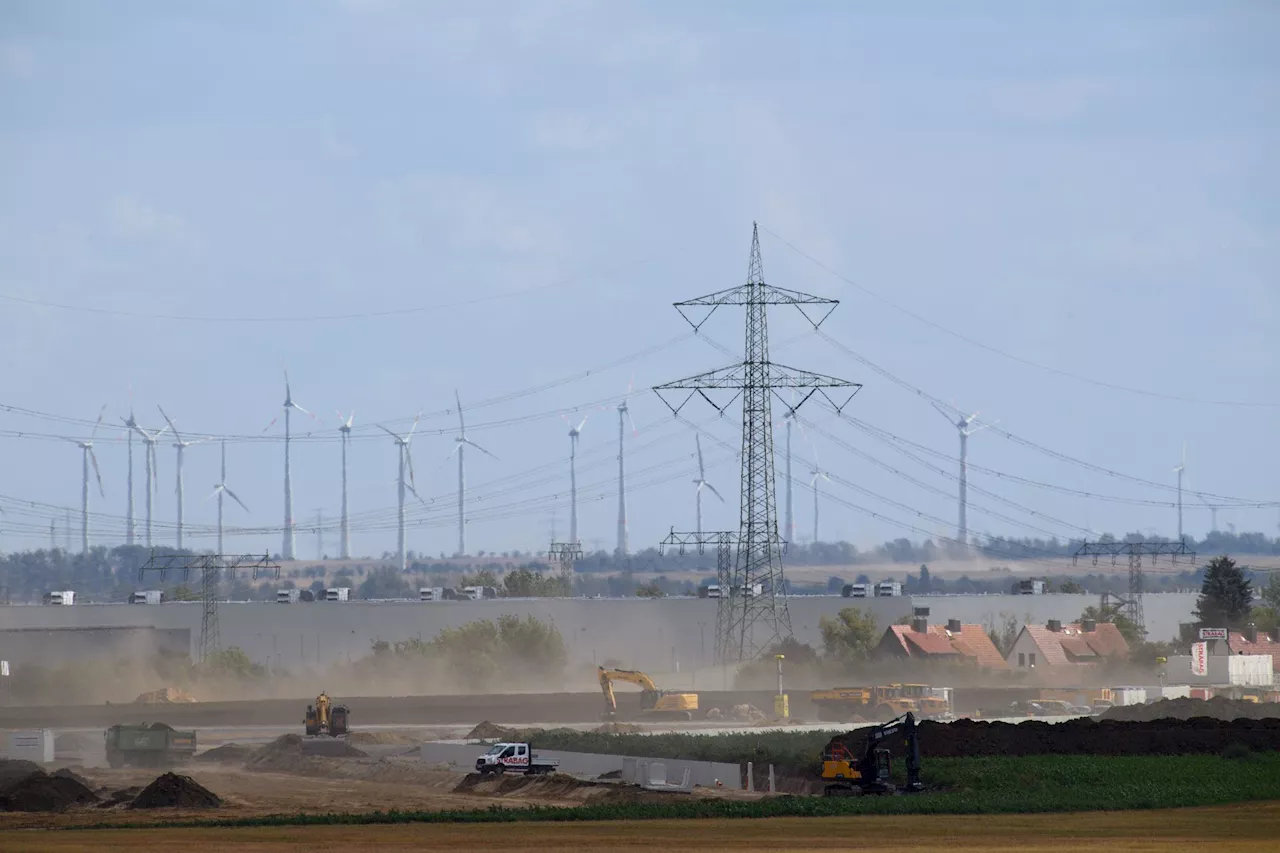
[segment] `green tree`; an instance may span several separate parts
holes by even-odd
[[[825,656],[848,665],[866,661],[879,639],[877,625],[874,615],[855,607],[842,608],[835,618],[820,617],[819,626]]]
[[[357,595],[364,599],[395,599],[413,597],[413,590],[403,574],[397,569],[392,567],[380,567],[367,574],[357,589]]]
[[[1015,614],[1008,612],[1001,612],[1002,621],[998,626],[992,621],[987,621],[987,632],[991,641],[1002,654],[1007,656],[1016,641],[1019,631],[1019,624]]]
[[[488,586],[497,588],[502,586],[494,572],[489,569],[481,569],[470,575],[464,575],[461,580],[460,586],[464,587],[471,586]]]
[[[652,580],[650,583],[642,585],[636,587],[635,594],[637,597],[648,598],[658,598],[665,597],[665,594],[658,583]]]
[[[1120,607],[1112,605],[1104,608],[1099,606],[1089,606],[1081,613],[1080,621],[1090,620],[1099,623],[1113,623],[1131,649],[1145,642],[1145,633],[1135,623],[1122,613]]]
[[[1251,608],[1252,592],[1250,583],[1245,577],[1243,572],[1232,559],[1225,555],[1214,559],[1207,566],[1195,615],[1198,622],[1203,626],[1240,628],[1247,621]]]
[[[1276,611],[1280,611],[1280,571],[1270,571],[1267,585],[1261,588],[1261,598],[1266,605]]]
[[[1068,578],[1059,583],[1058,592],[1064,594],[1082,594],[1086,593],[1086,589],[1076,580]]]
[[[254,663],[240,647],[232,646],[220,651],[212,653],[199,665],[200,674],[220,677],[247,678],[258,678],[265,675],[265,667]]]
[[[921,564],[919,571],[919,588],[922,593],[928,593],[931,588],[931,577],[929,567],[925,564]]]
[[[452,629],[444,629],[425,645],[412,639],[395,645],[397,655],[422,655],[441,660],[464,684],[478,688],[490,686],[499,678],[544,680],[561,674],[567,662],[567,654],[562,636],[554,623],[542,621],[533,616],[521,617],[505,613],[496,620],[477,620]]]

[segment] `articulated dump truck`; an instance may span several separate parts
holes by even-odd
[[[177,731],[166,724],[157,722],[138,725],[116,725],[105,731],[106,755],[109,764],[113,769],[129,765],[140,767],[159,767],[180,764],[190,759],[196,751],[196,731]]]

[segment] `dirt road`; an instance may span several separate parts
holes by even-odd
[[[1080,813],[1071,815],[819,818],[620,822],[573,824],[424,825],[130,830],[7,833],[5,847],[8,853],[93,850],[166,851],[194,845],[205,851],[427,850],[470,851],[502,850],[533,853],[560,850],[606,853],[622,850],[797,851],[857,849],[898,853],[979,853],[983,851],[1019,851],[1051,853],[1104,850],[1131,853],[1162,853],[1169,850],[1210,849],[1224,853],[1260,853],[1273,850],[1280,833],[1280,802],[1244,806],[1143,812]]]

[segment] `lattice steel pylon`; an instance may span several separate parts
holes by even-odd
[[[1184,542],[1159,542],[1133,541],[1129,542],[1083,542],[1073,555],[1073,566],[1080,556],[1091,556],[1095,566],[1101,556],[1110,556],[1114,564],[1118,556],[1128,556],[1128,597],[1116,596],[1127,618],[1145,635],[1145,617],[1143,605],[1143,578],[1142,557],[1151,556],[1153,564],[1160,556],[1172,556],[1172,562],[1176,564],[1179,557],[1190,557],[1193,561],[1197,553],[1188,548]]]
[[[202,618],[198,657],[198,661],[204,661],[212,654],[221,650],[220,631],[218,616],[218,593],[221,573],[225,571],[233,578],[237,570],[252,570],[255,581],[265,574],[274,573],[274,577],[279,578],[280,565],[273,563],[267,555],[237,555],[203,554],[198,555],[166,554],[153,554],[139,570],[140,580],[148,572],[159,572],[162,580],[166,579],[168,571],[181,571],[185,581],[193,569],[201,573]]]
[[[681,554],[694,547],[699,554],[705,553],[706,546],[715,546],[717,559],[717,612],[714,663],[723,664],[736,660],[735,649],[731,648],[735,611],[735,591],[742,592],[734,579],[733,545],[737,542],[738,533],[733,531],[691,532],[677,532],[673,529],[659,545],[660,554],[665,554],[668,549],[674,547]]]
[[[721,305],[740,305],[746,308],[744,361],[653,388],[675,414],[697,393],[721,413],[741,395],[742,399],[742,463],[740,493],[740,525],[736,537],[737,553],[731,580],[730,610],[724,637],[717,636],[717,647],[725,649],[725,662],[752,658],[791,634],[781,558],[784,544],[777,527],[771,399],[780,388],[809,390],[789,409],[794,412],[815,393],[821,393],[838,413],[862,386],[858,383],[775,364],[769,357],[767,311],[768,305],[794,305],[817,330],[839,302],[769,285],[764,280],[757,228],[754,223],[747,281],[742,285],[674,305],[696,332]],[[724,405],[717,405],[706,392],[715,389],[737,391]],[[690,392],[675,406],[662,394],[680,389]],[[832,399],[826,389],[852,389],[843,403]],[[690,318],[688,309],[707,308],[706,316],[696,323]],[[816,320],[806,309],[807,305],[822,313]]]

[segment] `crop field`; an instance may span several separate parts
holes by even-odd
[[[212,851],[376,850],[539,851],[571,850],[598,853],[628,850],[793,851],[856,849],[900,853],[976,853],[980,851],[1025,851],[1029,853],[1065,853],[1102,850],[1141,853],[1174,850],[1210,849],[1224,853],[1260,853],[1273,850],[1280,833],[1280,802],[1254,805],[1141,812],[1107,812],[1064,815],[1010,815],[994,817],[907,817],[783,818],[772,820],[732,821],[724,820],[478,825],[407,824],[403,825],[222,828],[190,828],[8,833],[4,844],[8,853],[93,850],[168,851],[184,845]]]

